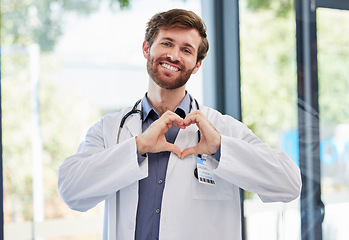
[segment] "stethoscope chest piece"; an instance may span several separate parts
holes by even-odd
[[[196,167],[194,170],[194,175],[198,180],[198,171]]]

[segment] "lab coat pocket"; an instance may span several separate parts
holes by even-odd
[[[202,183],[200,183],[195,177],[195,179],[192,184],[192,193],[193,199],[202,200],[232,200],[233,198],[233,185],[228,182],[216,176],[215,179],[216,184],[214,185],[210,185]]]

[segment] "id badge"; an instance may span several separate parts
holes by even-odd
[[[206,159],[203,158],[198,156],[197,159],[197,168],[198,178],[199,182],[204,184],[215,185],[214,175],[207,167],[206,163]]]

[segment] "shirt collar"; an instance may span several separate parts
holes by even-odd
[[[184,116],[181,117],[184,117],[190,112],[191,108],[191,102],[189,94],[186,91],[186,95],[176,108],[175,111],[176,112],[178,113],[180,111],[184,112]],[[146,120],[151,112],[153,112],[158,116],[159,116],[158,114],[147,98],[147,92],[143,98],[142,103],[143,122]]]

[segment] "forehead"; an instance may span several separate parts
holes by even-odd
[[[170,39],[174,42],[181,45],[190,45],[194,47],[196,49],[198,49],[201,42],[201,37],[197,29],[193,28],[188,29],[180,28],[172,28],[168,29],[159,29],[159,31],[154,41],[158,41],[166,39]]]

